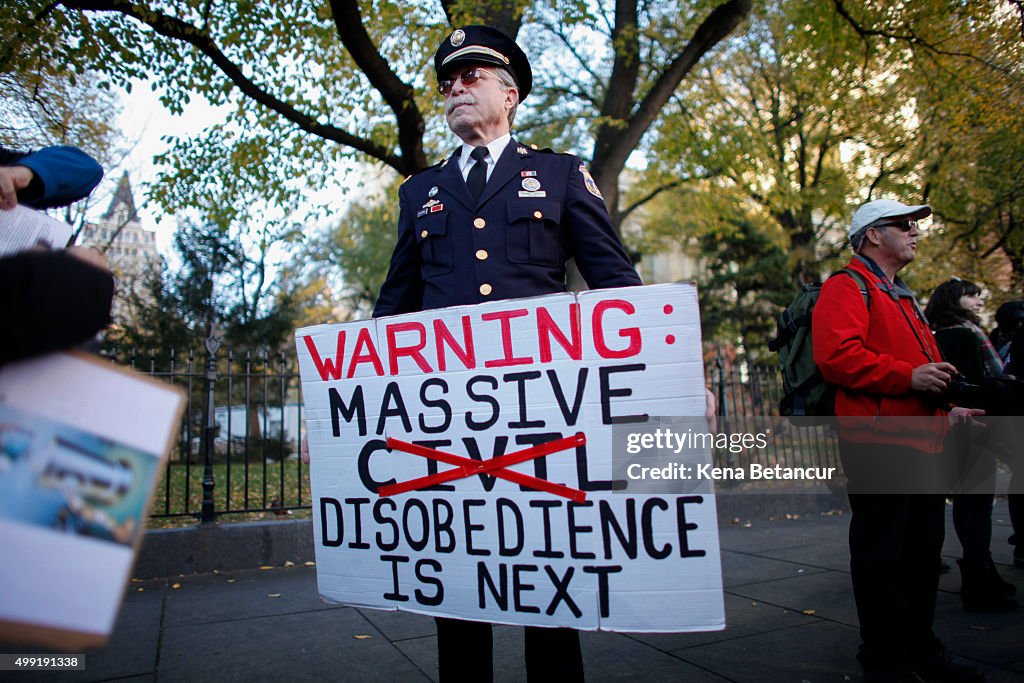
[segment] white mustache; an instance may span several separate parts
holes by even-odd
[[[467,104],[476,104],[476,99],[471,93],[467,93],[449,98],[445,105],[446,111],[446,115],[449,115],[456,106]]]

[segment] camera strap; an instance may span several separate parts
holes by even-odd
[[[888,277],[874,261],[867,257],[858,254],[854,257],[860,259],[881,281],[890,297],[894,299],[898,308],[929,363],[936,362],[918,332],[916,327],[911,320],[901,302],[901,298],[909,298],[914,306],[916,317],[927,329],[928,323],[915,297],[911,294],[907,297],[901,296],[899,289],[910,293],[909,289],[902,282],[898,285],[892,281]]]

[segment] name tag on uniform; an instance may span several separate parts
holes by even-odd
[[[543,198],[547,196],[545,191],[541,190],[539,191],[519,191],[518,196],[522,198]]]

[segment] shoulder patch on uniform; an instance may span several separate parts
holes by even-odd
[[[580,173],[582,174],[586,188],[591,194],[601,199],[604,199],[594,179],[586,167],[582,162],[579,167]]]

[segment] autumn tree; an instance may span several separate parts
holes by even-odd
[[[25,60],[12,69],[0,69],[0,146],[10,149],[29,151],[52,145],[71,145],[81,148],[97,160],[106,171],[120,164],[131,146],[116,124],[121,110],[118,95],[107,87],[100,75],[94,72],[86,72],[73,77],[59,66],[43,60]],[[91,198],[76,203],[62,210],[63,218],[75,228],[75,236],[84,227],[86,212],[106,198],[95,193]]]
[[[977,2],[953,9],[943,2],[921,2],[896,8],[883,2],[760,2],[736,34],[721,46],[670,103],[654,135],[647,176],[631,190],[630,198],[669,188],[654,204],[664,201],[681,220],[647,220],[646,241],[728,240],[756,225],[767,260],[781,249],[787,256],[789,289],[819,280],[850,254],[845,248],[846,227],[854,209],[866,200],[885,196],[932,203],[936,212],[933,231],[924,239],[911,275],[924,292],[960,264],[974,264],[964,271],[986,282],[1003,270],[992,259],[1014,248],[1011,206],[1019,186],[1019,151],[1020,109],[1004,104],[1020,101],[1020,27],[1000,2]],[[760,295],[766,324],[779,308],[778,287],[767,288]],[[709,298],[705,317],[715,319],[718,306],[743,311],[740,300]],[[749,254],[732,266],[740,273],[753,255]],[[663,208],[651,206],[646,215],[665,215]]]
[[[308,237],[300,249],[294,262],[305,265],[304,272],[297,282],[320,281],[334,293],[334,304],[341,316],[356,319],[370,316],[387,273],[389,258],[394,246],[394,232],[398,217],[398,210],[391,198],[396,194],[398,182],[394,182],[365,200],[352,204],[339,221]]]
[[[278,350],[289,345],[298,311],[293,296],[280,290],[267,276],[267,253],[270,243],[252,243],[253,234],[245,230],[227,231],[216,226],[195,221],[183,221],[175,235],[174,248],[181,265],[172,271],[165,262],[145,276],[132,293],[125,314],[109,337],[123,347],[155,348],[163,358],[199,345],[210,333],[211,325],[219,336],[234,347]]]
[[[933,205],[936,215],[934,232],[921,250],[929,265],[919,283],[928,290],[953,274],[985,284],[993,294],[993,305],[1020,297],[1024,287],[1024,120],[1024,17],[1008,3],[975,2],[948,12],[939,31],[925,33],[922,28],[938,17],[918,9],[913,21],[901,26],[884,26],[881,34],[906,36],[905,40],[936,46],[928,78],[919,79],[911,92],[921,117],[922,198]]]
[[[594,175],[606,197],[615,224],[621,219],[617,182],[629,156],[637,148],[671,96],[707,51],[724,38],[750,9],[750,0],[694,1],[683,5],[621,1],[606,9],[560,0],[533,3],[499,0],[484,3],[444,0],[438,4],[335,0],[322,4],[275,1],[251,3],[182,0],[150,5],[122,0],[19,1],[0,26],[10,41],[0,53],[0,71],[28,59],[60,63],[77,72],[95,68],[125,87],[133,78],[152,79],[166,106],[178,111],[194,95],[234,107],[227,123],[193,139],[175,139],[156,198],[170,211],[225,181],[264,189],[268,200],[279,206],[294,206],[307,187],[328,184],[340,159],[353,156],[386,164],[405,177],[436,159],[445,138],[438,99],[431,89],[430,57],[454,24],[489,23],[516,37],[522,25],[532,27],[528,38],[538,73],[538,119],[554,111],[564,124],[587,116]],[[249,206],[237,200],[222,211],[245,212]]]
[[[858,57],[860,43],[833,11],[823,11],[819,2],[767,2],[749,18],[742,31],[725,46],[726,55],[712,61],[689,81],[658,130],[652,178],[673,179],[689,193],[698,183],[703,191],[721,195],[720,202],[696,206],[694,221],[713,233],[724,217],[735,216],[737,228],[752,223],[777,236],[777,245],[789,252],[790,279],[794,286],[821,280],[823,261],[841,252],[851,203],[882,174],[890,178],[896,170],[910,171],[916,145],[909,112],[902,110],[892,82],[876,72],[865,71]]]

